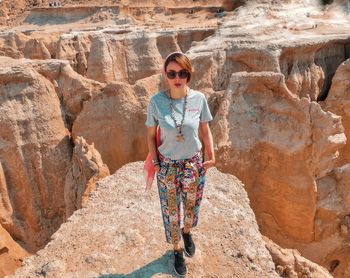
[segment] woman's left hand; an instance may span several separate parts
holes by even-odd
[[[215,166],[215,160],[206,160],[208,161],[204,161],[203,163],[203,167],[206,171],[207,170],[210,168]]]

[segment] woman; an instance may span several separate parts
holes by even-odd
[[[187,56],[180,52],[174,52],[167,56],[164,63],[163,73],[169,89],[161,91],[152,96],[148,109],[146,124],[148,128],[148,146],[157,175],[157,182],[167,243],[173,243],[175,260],[174,267],[177,274],[182,276],[188,273],[183,254],[183,250],[187,256],[192,257],[195,253],[195,246],[191,234],[191,228],[197,226],[199,209],[202,199],[205,180],[205,173],[207,169],[214,166],[215,160],[212,135],[208,123],[212,118],[205,96],[199,92],[191,89],[187,86],[193,72],[192,66]],[[198,135],[200,131],[208,159],[203,162],[202,145]],[[180,205],[182,199],[184,215],[183,223],[184,228],[180,229]],[[160,126],[161,138],[161,143],[158,149],[156,143],[157,127]],[[180,247],[181,235],[184,241],[184,250]]]

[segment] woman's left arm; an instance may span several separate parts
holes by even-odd
[[[204,161],[203,164],[204,169],[206,170],[214,166],[215,164],[215,157],[213,143],[213,139],[212,135],[208,122],[200,122],[200,132],[202,136],[203,141],[206,153],[208,157],[208,160]],[[205,154],[204,157],[206,157]]]

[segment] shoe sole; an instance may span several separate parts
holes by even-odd
[[[174,270],[177,275],[183,277],[185,277],[188,271],[187,265],[186,268],[186,273],[184,274],[179,274],[176,270],[174,265]]]

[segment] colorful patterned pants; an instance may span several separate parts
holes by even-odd
[[[172,160],[160,155],[160,170],[157,175],[157,181],[165,233],[167,242],[175,244],[181,240],[181,232],[180,228],[181,222],[180,206],[182,200],[184,216],[183,219],[183,225],[188,229],[196,226],[198,222],[198,217],[200,205],[202,200],[205,181],[205,171],[202,164],[203,160],[202,155],[200,152],[190,159],[178,160]]]

